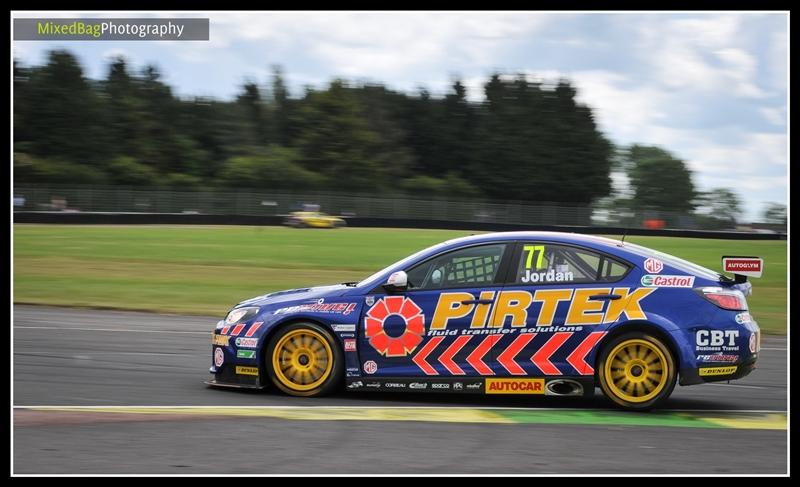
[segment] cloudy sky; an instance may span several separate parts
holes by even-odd
[[[301,95],[304,84],[323,87],[335,76],[358,82],[378,81],[393,89],[413,92],[422,85],[435,95],[445,95],[456,76],[468,86],[471,100],[483,99],[482,85],[491,73],[526,73],[529,77],[550,80],[567,77],[577,86],[579,99],[593,108],[601,130],[616,144],[642,143],[660,145],[687,161],[701,190],[729,186],[744,200],[748,218],[759,216],[766,201],[787,204],[787,120],[788,16],[784,13],[669,13],[415,12],[203,12],[172,14],[160,11],[158,17],[210,17],[210,41],[154,42],[14,41],[14,57],[26,64],[42,64],[48,49],[67,48],[78,56],[90,78],[104,78],[110,57],[124,54],[135,67],[155,63],[179,96],[204,95],[227,100],[235,96],[244,80],[268,83],[271,65],[281,65],[294,95]],[[15,17],[149,17],[142,13],[15,12]]]

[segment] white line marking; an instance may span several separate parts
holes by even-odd
[[[150,409],[167,409],[171,408],[190,409],[312,409],[340,409],[345,408],[350,409],[354,408],[363,409],[431,409],[454,410],[460,409],[483,410],[512,410],[535,411],[576,411],[599,412],[625,412],[613,409],[567,408],[536,408],[514,407],[500,407],[482,406],[478,407],[462,406],[351,406],[344,405],[298,406],[188,406],[163,405],[161,406],[133,405],[120,406],[110,405],[84,406],[78,405],[71,406],[67,405],[62,406],[46,405],[14,405],[15,409],[35,408],[44,409],[61,409],[65,408],[76,409],[120,408],[125,409],[137,408]],[[660,411],[679,412],[725,413],[786,413],[786,410],[759,410],[715,409],[663,409]]]
[[[196,356],[196,354],[188,353],[153,352],[137,352],[115,351],[94,351],[92,355],[141,355],[164,356]],[[50,356],[56,358],[67,358],[62,356],[57,356],[50,352],[15,352],[15,355],[46,356]],[[86,359],[90,359],[90,356],[83,356],[77,355],[73,358]]]
[[[16,329],[31,329],[54,330],[85,331],[119,332],[150,333],[186,334],[195,334],[210,335],[213,331],[213,330],[206,332],[184,331],[158,330],[146,330],[124,329],[84,328],[45,327],[29,326],[15,326]]]
[[[787,348],[767,348],[763,347],[759,350],[777,351],[787,351]]]
[[[743,388],[762,389],[766,389],[766,387],[756,386],[752,386],[733,384],[716,384],[710,383],[706,385],[714,386],[731,387]]]

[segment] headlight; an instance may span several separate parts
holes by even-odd
[[[245,307],[241,308],[237,308],[229,312],[225,320],[225,325],[232,325],[239,322],[248,320],[254,316],[258,313],[259,309],[258,307]]]

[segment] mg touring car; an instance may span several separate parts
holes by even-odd
[[[458,238],[424,249],[358,282],[274,292],[238,303],[217,325],[212,335],[211,386],[262,388],[271,385],[290,395],[317,396],[343,388],[352,391],[389,391],[578,396],[593,394],[596,387],[620,407],[637,410],[656,407],[669,397],[675,386],[738,379],[754,370],[760,346],[760,329],[749,312],[746,298],[753,289],[747,277],[760,277],[764,261],[755,257],[723,256],[723,274],[639,245],[601,237],[551,232],[508,232]]]

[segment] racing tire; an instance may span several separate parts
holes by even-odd
[[[332,335],[322,326],[312,323],[293,323],[281,329],[270,339],[265,356],[265,368],[272,383],[283,392],[290,395],[308,397],[321,396],[336,390],[342,381],[344,373],[344,361],[343,352]]]
[[[676,362],[670,349],[661,339],[644,332],[631,332],[616,337],[606,344],[600,352],[597,369],[598,382],[604,394],[618,406],[626,409],[644,411],[656,407],[670,396],[677,382],[677,371]]]

